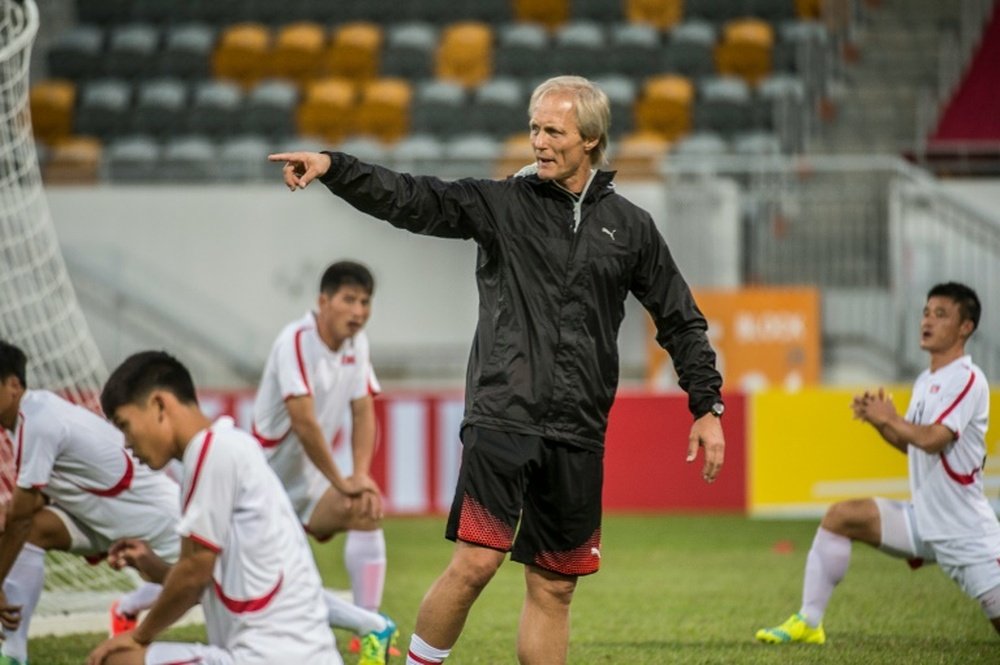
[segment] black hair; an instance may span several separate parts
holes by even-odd
[[[367,291],[369,295],[374,294],[375,282],[371,272],[366,266],[360,263],[351,261],[339,261],[330,265],[324,272],[320,281],[320,293],[332,295],[342,286],[357,286]]]
[[[935,296],[945,297],[950,299],[958,305],[960,314],[963,320],[970,320],[973,324],[973,332],[978,326],[981,315],[981,303],[975,291],[971,288],[961,283],[955,282],[948,282],[934,285],[927,294],[928,299]]]
[[[11,376],[15,376],[20,382],[23,388],[27,388],[26,375],[27,358],[24,352],[18,347],[0,339],[0,381],[4,381]]]
[[[130,404],[138,404],[154,390],[160,389],[172,393],[183,404],[198,404],[192,377],[186,367],[174,357],[163,351],[144,351],[132,355],[114,370],[105,384],[101,394],[101,406],[106,416],[112,418],[116,410],[122,406]]]

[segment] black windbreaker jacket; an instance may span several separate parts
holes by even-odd
[[[722,383],[706,333],[707,326],[650,215],[613,191],[613,172],[597,171],[585,193],[576,230],[575,197],[552,182],[530,175],[499,181],[470,179],[448,182],[432,177],[407,175],[364,163],[344,153],[329,153],[333,163],[321,181],[334,193],[359,210],[416,234],[476,240],[478,247],[476,275],[479,295],[479,317],[467,370],[465,424],[544,437],[600,451],[619,378],[617,337],[628,292],[633,293],[654,319],[658,343],[670,353],[682,388],[689,394],[689,408],[696,417],[706,414],[718,399]]]

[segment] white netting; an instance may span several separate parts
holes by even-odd
[[[49,389],[96,409],[98,393],[107,372],[85,320],[68,277],[44,195],[31,124],[29,104],[29,66],[31,47],[40,22],[34,0],[0,0],[0,337],[22,348],[29,358],[28,387]],[[42,617],[86,610],[104,610],[110,597],[135,585],[130,576],[114,572],[105,565],[90,566],[75,556],[49,554],[45,590],[37,613]]]

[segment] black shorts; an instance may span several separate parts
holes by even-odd
[[[571,576],[591,574],[600,568],[601,499],[603,478],[602,453],[531,435],[502,432],[469,425],[462,430],[463,449],[461,467],[445,537],[511,553],[512,560]]]

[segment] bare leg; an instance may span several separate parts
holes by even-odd
[[[843,501],[834,504],[828,509],[820,525],[827,530],[850,539],[860,541],[875,547],[881,546],[881,518],[876,502],[870,498]]]
[[[454,645],[461,633],[472,605],[492,578],[503,561],[505,553],[460,541],[456,544],[450,564],[428,591],[419,608],[414,633],[419,636],[428,644],[436,648],[449,649]]]
[[[517,648],[518,658],[520,665],[557,665],[567,663],[570,628],[570,606],[578,577],[562,575],[530,565],[525,565],[526,595],[520,621]]]
[[[380,521],[363,515],[360,503],[341,493],[331,486],[327,490],[318,503],[311,516],[307,525],[309,532],[319,539],[324,540],[347,530],[371,531],[381,527]]]

